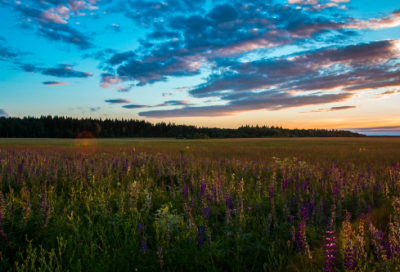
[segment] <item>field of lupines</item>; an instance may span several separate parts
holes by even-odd
[[[69,143],[0,143],[0,271],[7,271],[399,271],[400,265],[400,140],[392,139],[312,140],[288,140],[168,141],[100,143],[88,152]]]

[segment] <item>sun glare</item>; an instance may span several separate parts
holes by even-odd
[[[395,43],[395,44],[397,48],[397,50],[400,50],[400,40],[396,40]]]

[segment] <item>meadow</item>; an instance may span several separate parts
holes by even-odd
[[[297,138],[205,140],[145,139],[110,139],[88,140],[48,139],[0,139],[0,271],[285,271],[400,271],[400,138],[369,138]]]

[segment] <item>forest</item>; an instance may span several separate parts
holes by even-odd
[[[180,125],[173,123],[167,123],[163,122],[153,123],[144,120],[126,119],[108,119],[76,118],[60,116],[50,116],[32,117],[25,117],[21,118],[15,117],[0,117],[0,138],[74,138],[82,132],[87,131],[91,132],[97,138],[124,138],[135,137],[139,138],[146,137],[162,137],[184,139],[232,138],[253,138],[276,137],[365,137],[365,135],[349,131],[332,129],[288,129],[277,126],[255,126],[245,125],[236,129],[224,128],[219,128],[199,127],[191,125]]]

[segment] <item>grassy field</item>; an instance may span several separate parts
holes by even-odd
[[[99,139],[94,141],[55,139],[0,139],[0,271],[330,271],[398,271],[400,262],[400,138],[277,138],[270,139],[186,140],[164,139]]]

